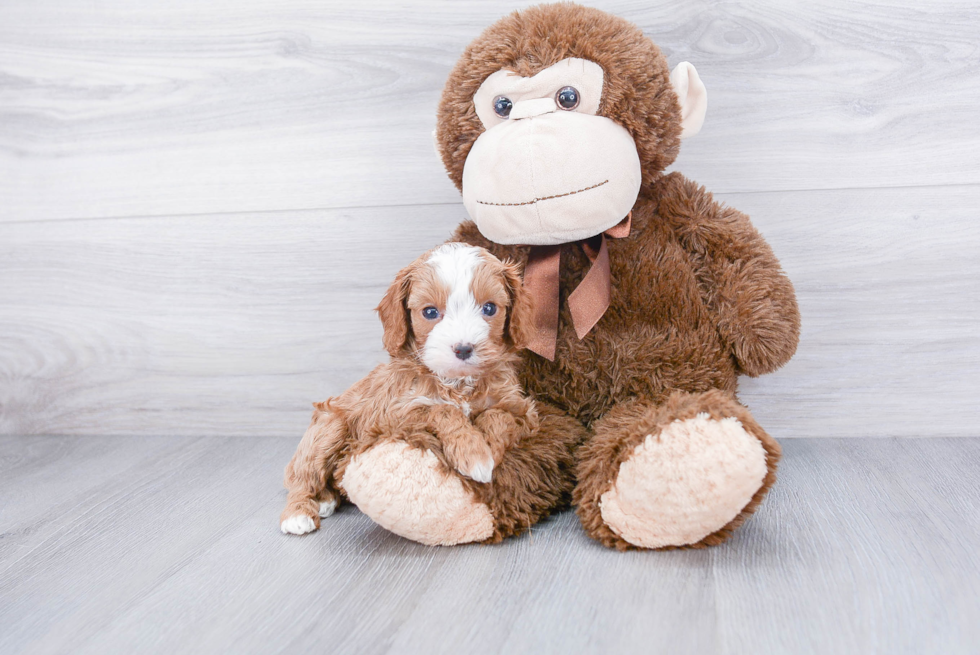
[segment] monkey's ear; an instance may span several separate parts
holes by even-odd
[[[671,83],[680,103],[682,120],[682,139],[695,135],[700,131],[704,121],[707,105],[707,94],[706,89],[694,66],[688,62],[682,62],[675,67],[670,75]]]
[[[410,281],[412,266],[408,266],[400,271],[390,286],[376,309],[384,328],[383,341],[384,346],[392,357],[397,357],[408,343],[410,328],[410,321],[406,304],[411,285]]]

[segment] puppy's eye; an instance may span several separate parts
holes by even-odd
[[[569,86],[565,86],[558,91],[556,95],[556,102],[563,110],[573,110],[579,105],[580,99],[580,93],[573,87]]]
[[[486,302],[482,307],[482,313],[484,316],[491,317],[495,314],[497,310],[497,306],[492,302]]]
[[[493,102],[493,107],[496,114],[500,117],[505,119],[509,117],[513,104],[511,100],[504,96],[497,96]]]
[[[421,313],[422,313],[423,317],[429,320],[434,320],[439,318],[439,312],[437,308],[433,306],[430,306],[423,309]]]

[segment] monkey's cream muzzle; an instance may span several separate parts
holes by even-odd
[[[528,79],[503,70],[489,77],[474,96],[477,113],[487,128],[474,144],[466,160],[463,173],[463,202],[469,214],[485,237],[502,244],[554,245],[592,237],[620,223],[636,201],[642,178],[639,158],[632,136],[613,120],[597,115],[602,88],[602,69],[596,63],[580,59],[566,59]],[[569,111],[559,107],[554,97],[565,86],[574,87],[580,96],[579,105]],[[497,97],[505,97],[513,103],[508,118],[497,116],[492,108]]]
[[[633,139],[626,130],[608,118],[558,110],[553,99],[523,100],[514,104],[512,113],[527,111],[532,115],[510,120],[483,133],[469,152],[463,171],[463,198],[466,209],[482,233],[491,240],[503,244],[551,245],[589,238],[619,223],[632,208],[639,192],[641,180],[640,162]],[[539,113],[547,102],[552,109]]]

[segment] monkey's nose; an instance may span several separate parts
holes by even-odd
[[[519,101],[513,104],[509,117],[510,120],[516,120],[524,118],[530,118],[557,111],[557,105],[553,97],[547,98],[539,98]]]
[[[469,358],[472,354],[474,348],[472,344],[464,343],[458,343],[453,346],[453,350],[457,358],[461,360],[465,360]]]

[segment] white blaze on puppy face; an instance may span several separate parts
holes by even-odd
[[[442,287],[436,295],[441,300],[430,300],[439,312],[439,318],[431,321],[432,327],[425,334],[421,354],[422,362],[440,376],[451,378],[464,377],[474,374],[485,361],[484,346],[490,334],[490,326],[482,311],[482,304],[473,293],[473,282],[477,270],[484,262],[479,249],[463,244],[445,244],[433,252],[427,263],[434,270],[436,283]],[[465,360],[457,358],[454,348],[459,344],[473,346],[473,353]],[[422,298],[411,301],[410,305],[416,306],[427,302]],[[419,320],[413,316],[413,324]],[[421,311],[423,306],[412,312]]]

